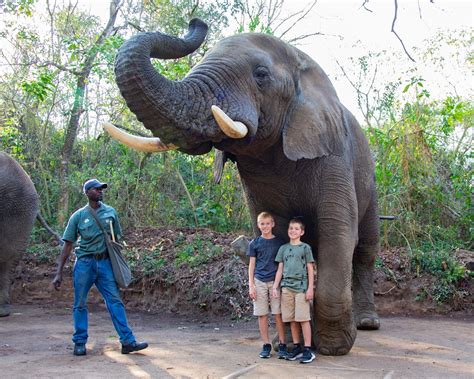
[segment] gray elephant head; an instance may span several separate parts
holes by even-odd
[[[166,144],[171,144],[190,154],[205,154],[213,147],[238,155],[255,155],[274,145],[282,138],[285,155],[292,160],[304,158],[309,159],[334,153],[340,155],[342,146],[341,136],[345,133],[342,121],[343,111],[333,87],[326,75],[318,65],[304,53],[274,37],[262,34],[240,34],[220,41],[188,75],[184,80],[177,82],[168,80],[156,72],[150,61],[150,57],[164,59],[183,57],[197,49],[205,38],[207,27],[202,21],[195,19],[190,22],[189,34],[181,39],[158,33],[142,33],[125,42],[117,55],[116,70],[117,83],[130,108],[141,122]],[[218,127],[226,124],[213,116],[219,111],[213,106],[217,106],[232,120],[244,130],[241,134],[223,131]],[[304,133],[298,127],[304,123]]]
[[[38,197],[32,181],[19,164],[4,152],[0,152],[0,197],[1,201],[0,208],[0,317],[10,315],[10,296],[11,272],[16,266],[22,254],[26,248],[37,213],[38,207]]]
[[[143,33],[133,37],[124,44],[117,55],[116,66],[117,83],[129,107],[152,133],[161,139],[146,140],[122,134],[109,124],[106,128],[117,138],[139,150],[152,151],[175,148],[189,154],[204,154],[214,147],[219,150],[217,168],[228,158],[236,162],[253,218],[262,211],[272,212],[276,221],[274,234],[287,239],[288,220],[295,216],[302,216],[306,225],[304,240],[310,244],[319,264],[315,298],[313,343],[322,354],[345,354],[352,348],[356,335],[356,327],[363,329],[378,329],[379,323],[373,300],[373,267],[378,248],[378,216],[373,163],[367,141],[356,120],[340,102],[327,76],[313,60],[301,51],[272,36],[260,34],[242,34],[220,40],[181,82],[170,81],[157,73],[150,62],[150,58],[170,59],[181,57],[196,50],[205,38],[207,27],[202,21],[192,20],[188,35],[181,39],[158,33]]]

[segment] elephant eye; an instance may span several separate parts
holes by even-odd
[[[254,71],[254,73],[253,74],[258,86],[262,86],[265,82],[269,76],[270,74],[267,68],[262,66],[258,66]]]

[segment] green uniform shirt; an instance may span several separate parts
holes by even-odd
[[[104,235],[97,223],[97,222],[88,209],[88,204],[86,206],[76,211],[70,218],[62,238],[64,241],[76,242],[79,236],[79,245],[74,252],[79,259],[79,257],[91,254],[100,254],[107,251]],[[100,202],[100,206],[96,210],[97,215],[105,230],[110,234],[110,230],[109,221],[112,221],[114,233],[116,237],[121,236],[122,232],[117,213],[114,208]]]
[[[283,262],[283,273],[281,283],[281,287],[286,287],[296,292],[305,292],[308,286],[307,263],[314,262],[311,247],[302,241],[299,245],[292,245],[288,243],[281,246],[274,261]]]

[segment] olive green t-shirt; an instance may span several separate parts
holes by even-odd
[[[62,239],[66,241],[75,242],[79,238],[79,246],[75,249],[75,253],[78,258],[87,255],[105,253],[107,249],[104,236],[95,219],[89,211],[87,205],[76,211],[70,218],[64,233]],[[112,221],[115,238],[121,237],[122,232],[118,216],[114,208],[100,202],[100,206],[96,210],[97,215],[104,229],[110,234],[110,230],[109,221]]]
[[[274,261],[283,262],[283,273],[281,283],[281,287],[286,287],[296,292],[305,292],[308,286],[307,263],[315,262],[314,261],[311,248],[308,244],[302,242],[297,245],[292,245],[288,243],[281,246]]]

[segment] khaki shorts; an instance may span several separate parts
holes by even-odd
[[[310,321],[311,319],[310,314],[311,302],[305,299],[306,294],[303,292],[296,292],[289,289],[283,286],[281,295],[281,299],[282,321],[285,322],[295,321],[297,322]]]
[[[256,290],[256,299],[257,300],[253,301],[254,307],[254,316],[261,316],[268,315],[269,311],[269,306],[270,304],[271,314],[281,314],[281,305],[280,298],[273,298],[272,293],[273,281],[267,282],[263,282],[255,278],[254,279]]]

